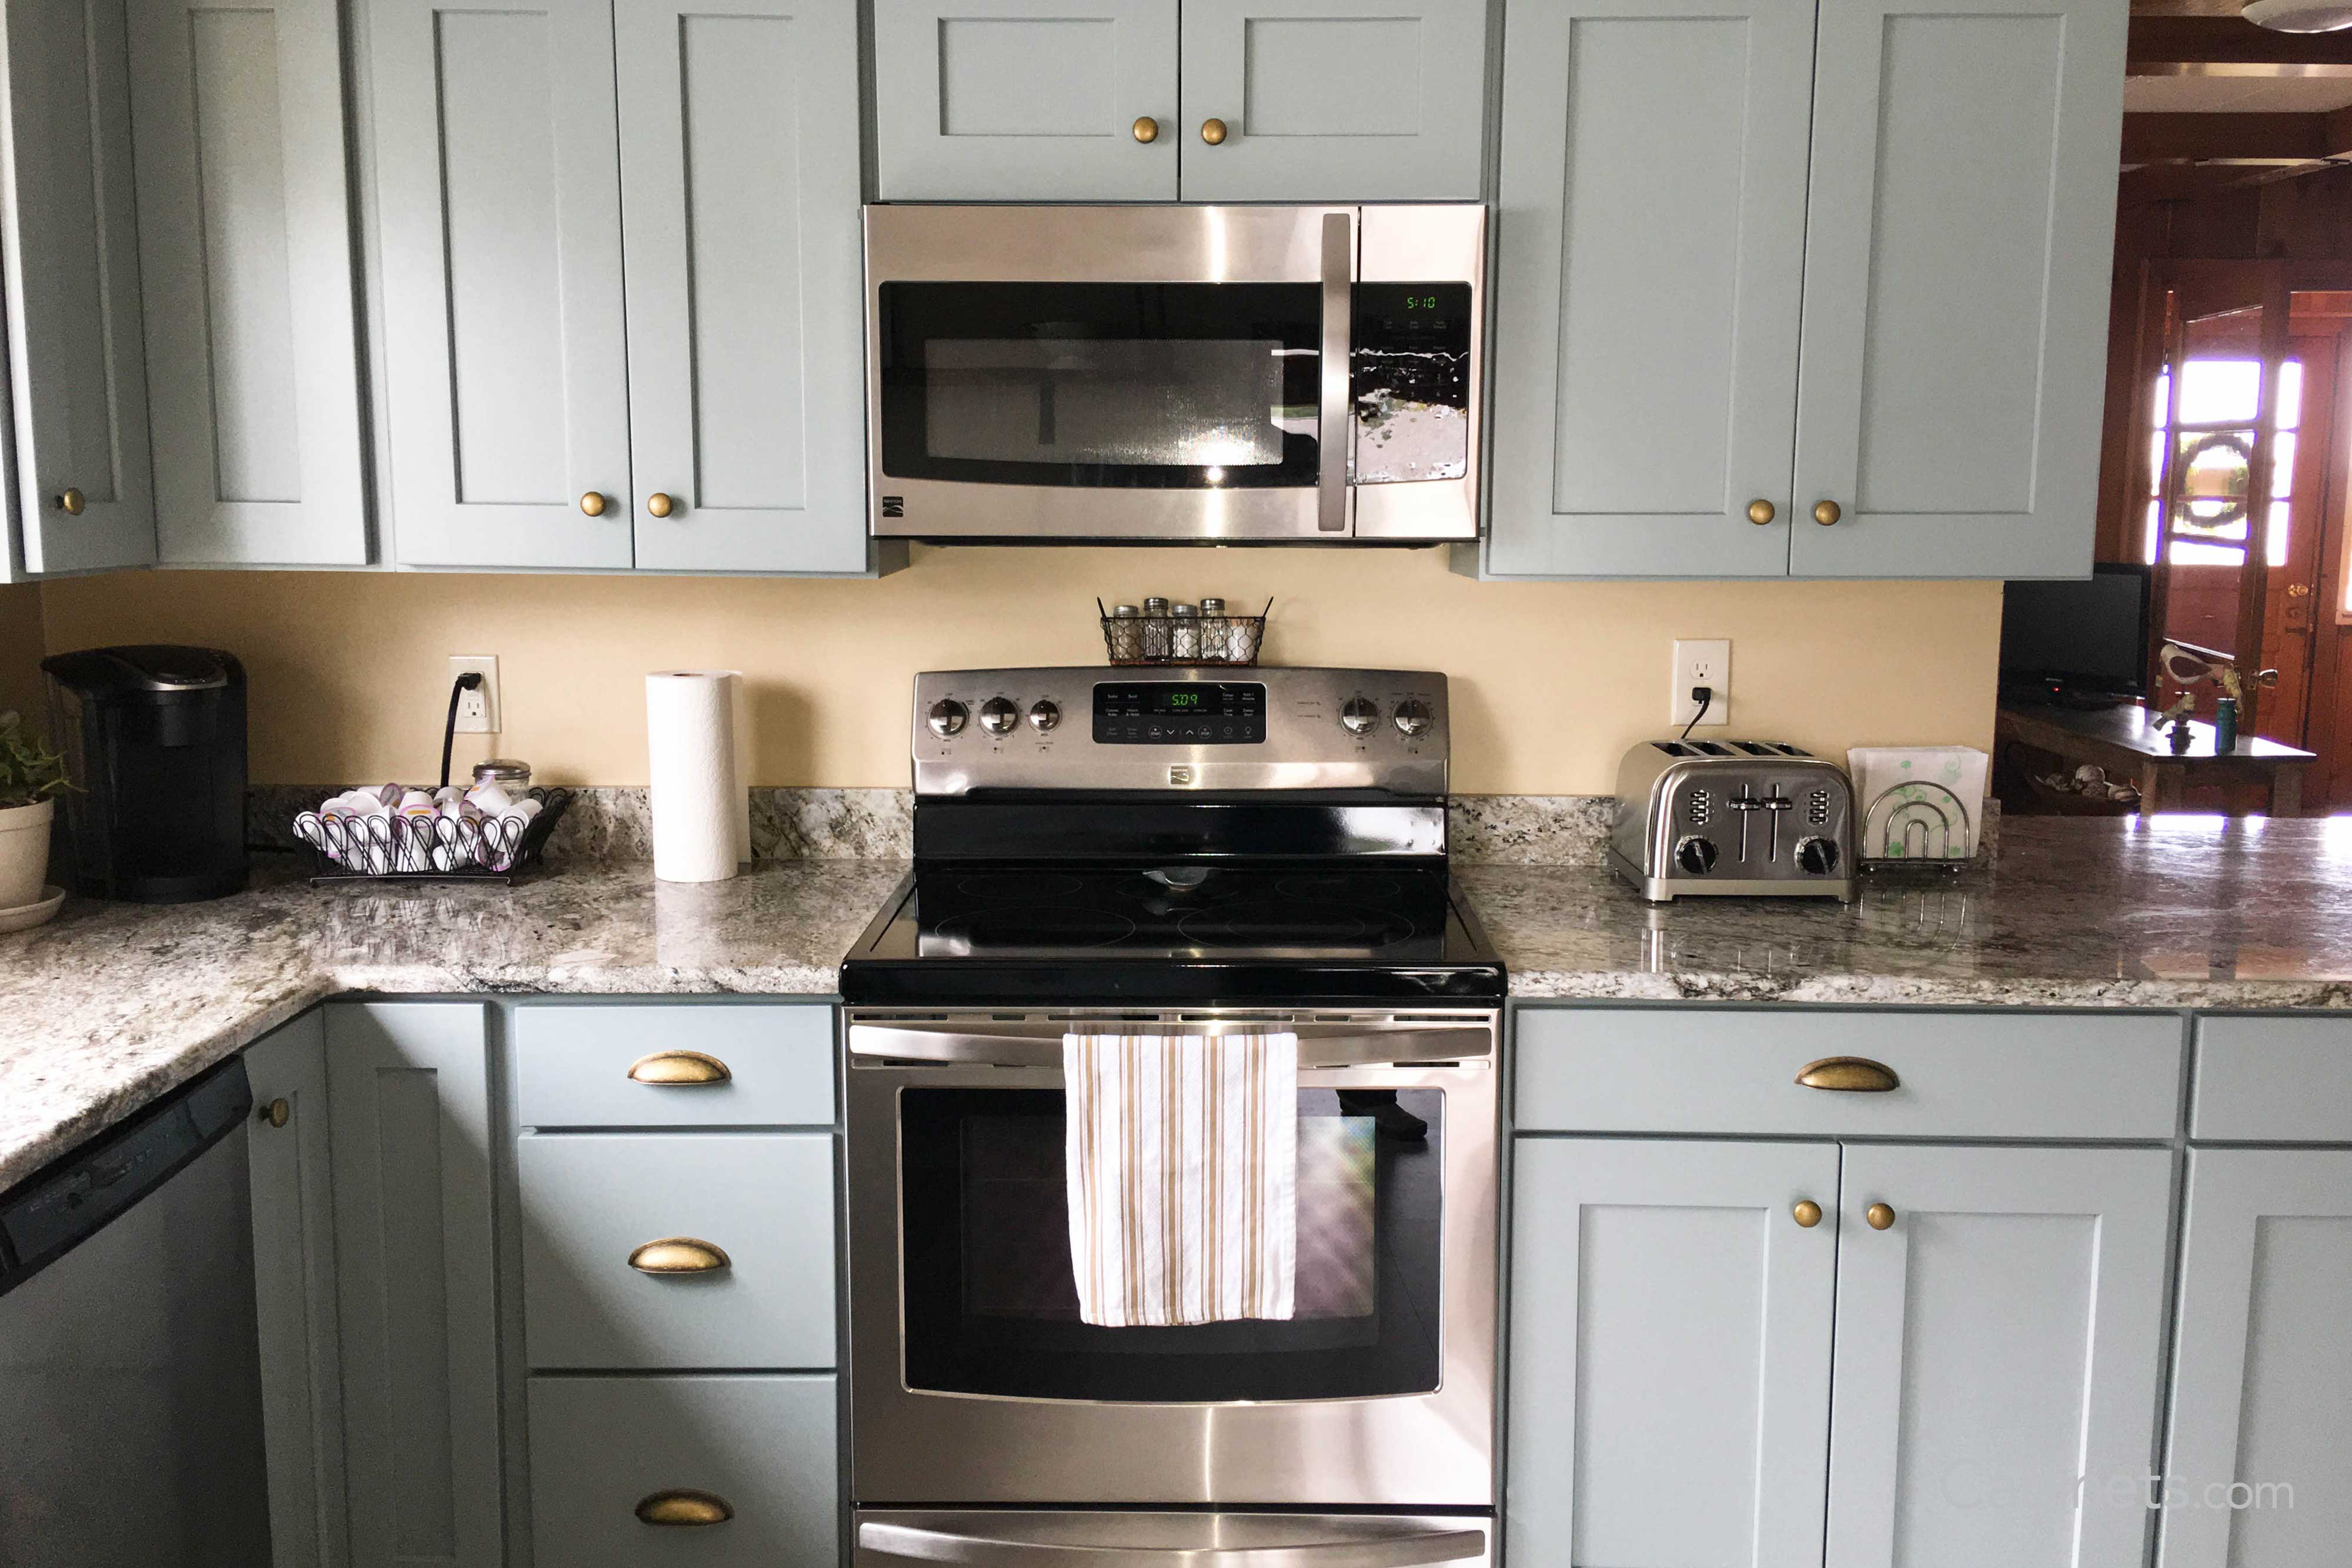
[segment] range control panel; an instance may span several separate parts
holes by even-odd
[[[1099,744],[1143,744],[1255,745],[1265,741],[1265,689],[1263,684],[1161,679],[1097,684],[1093,689],[1094,740]]]

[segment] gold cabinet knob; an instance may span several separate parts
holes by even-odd
[[[661,518],[670,516],[675,507],[674,498],[666,493],[655,492],[648,497],[646,504],[647,510],[652,517]]]
[[[290,1103],[283,1098],[275,1098],[261,1107],[258,1113],[258,1119],[272,1128],[283,1128],[290,1118]]]
[[[1139,143],[1148,144],[1155,141],[1159,133],[1159,127],[1155,119],[1149,116],[1137,118],[1131,128],[1133,138]]]
[[[1201,138],[1204,143],[1213,146],[1221,144],[1226,140],[1228,130],[1224,120],[1212,118],[1203,121],[1201,130]]]
[[[1801,1228],[1812,1228],[1819,1224],[1822,1217],[1822,1210],[1817,1203],[1810,1199],[1799,1201],[1793,1207],[1792,1216],[1795,1221]]]
[[[1826,527],[1835,525],[1842,517],[1842,510],[1835,501],[1825,499],[1817,504],[1812,512],[1813,521],[1822,526]]]
[[[1893,1070],[1874,1061],[1857,1057],[1843,1056],[1818,1060],[1806,1065],[1793,1080],[1799,1085],[1819,1090],[1846,1092],[1887,1092],[1898,1088],[1901,1081]]]
[[[1864,1218],[1871,1228],[1882,1231],[1889,1228],[1895,1223],[1895,1214],[1892,1207],[1884,1203],[1874,1203],[1866,1209]]]
[[[79,515],[85,510],[86,497],[79,488],[68,486],[63,490],[57,499],[57,506],[68,515]]]
[[[723,1249],[712,1243],[692,1237],[662,1238],[641,1245],[631,1252],[627,1260],[630,1268],[649,1275],[676,1275],[707,1273],[730,1268],[732,1260]]]
[[[692,1489],[667,1489],[647,1495],[637,1503],[633,1512],[644,1524],[668,1527],[692,1527],[721,1524],[735,1516],[730,1503],[717,1494]]]
[[[1751,523],[1760,527],[1768,525],[1774,521],[1777,516],[1777,510],[1771,500],[1759,498],[1750,502],[1746,510],[1746,515]]]
[[[704,1053],[684,1050],[668,1050],[646,1055],[634,1061],[626,1072],[629,1079],[639,1083],[659,1086],[696,1086],[727,1082],[731,1077],[731,1071],[724,1061]]]
[[[607,504],[606,498],[601,492],[590,491],[583,494],[579,502],[580,511],[591,517],[601,517],[606,509]]]

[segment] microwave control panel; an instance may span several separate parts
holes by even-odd
[[[1469,401],[1474,292],[1467,283],[1358,283],[1353,288],[1351,385],[1355,419],[1354,484],[1363,485],[1462,478],[1467,471],[1470,442]]]

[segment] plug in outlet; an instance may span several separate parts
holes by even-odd
[[[1677,640],[1673,643],[1673,670],[1669,724],[1678,730],[1691,724],[1700,706],[1690,695],[1694,686],[1707,686],[1713,695],[1698,724],[1701,728],[1729,724],[1730,671],[1730,642],[1727,640]]]
[[[459,694],[455,726],[457,734],[493,734],[500,732],[502,706],[499,691],[498,657],[494,655],[453,655],[448,658],[448,674],[451,681],[469,672],[482,674],[481,685]]]

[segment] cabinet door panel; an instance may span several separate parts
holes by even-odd
[[[623,569],[633,564],[612,14],[604,0],[541,0],[510,8],[435,0],[394,0],[375,10],[374,68],[394,515],[399,559],[410,564]],[[606,498],[601,517],[584,514],[580,497],[592,491]]]
[[[1847,1146],[1843,1166],[1826,1568],[2134,1568],[2147,1550],[2145,1480],[2154,1440],[2169,1200],[2170,1155],[2163,1151]],[[1882,1202],[1895,1210],[1890,1229],[1870,1228],[1865,1211]]]
[[[368,559],[343,124],[341,22],[334,0],[223,5],[211,0],[133,0],[133,104],[138,130],[142,254],[161,559],[184,563],[362,564]]]
[[[2091,561],[2126,8],[2114,0],[1988,0],[1957,14],[1928,0],[1831,0],[1822,7],[1813,121],[1795,502],[1803,512],[1832,499],[1844,514],[1833,528],[1800,523],[1790,558],[1799,575],[1989,577],[2083,574]]]
[[[687,570],[856,571],[866,566],[862,273],[856,0],[751,0],[704,16],[674,0],[619,0],[624,208],[626,219],[630,407],[637,567]],[[656,491],[674,498],[668,517],[653,517],[644,501]]]
[[[2184,1239],[2160,1568],[2291,1568],[2337,1559],[2352,1531],[2352,1442],[2345,1414],[2352,1408],[2352,1341],[2344,1333],[2344,1306],[2352,1297],[2352,1152],[2199,1150],[2192,1153]]]
[[[352,1562],[359,1568],[444,1564],[450,1568],[495,1568],[502,1561],[498,1331],[492,1220],[488,1059],[483,1008],[473,1003],[334,1004],[326,1011]]]
[[[885,200],[1167,201],[1178,194],[1177,5],[1167,0],[877,0],[875,21],[876,79],[886,86],[875,105],[878,194]],[[1159,134],[1150,144],[1136,141],[1131,126],[1143,116],[1158,121]]]
[[[1707,1145],[1525,1138],[1515,1145],[1507,1549],[1517,1563],[1673,1568],[1692,1563],[1819,1568],[1825,1479],[1839,1151],[1830,1145]],[[1792,1206],[1810,1197],[1824,1209],[1825,1221],[1808,1230],[1794,1222]]]
[[[1516,455],[1494,467],[1489,570],[1505,575],[1776,576],[1787,570],[1813,7],[1809,0],[1709,0],[1689,6],[1648,0],[1573,0],[1509,10],[1505,47],[1497,281],[1499,319],[1513,325],[1494,345],[1496,447]],[[1775,520],[1758,527],[1747,512],[1759,498],[1775,507]]]
[[[4,272],[23,563],[28,573],[67,572],[149,563],[155,559],[145,368],[142,344],[124,0],[48,0],[7,6],[0,35],[4,46],[5,200],[0,210],[0,269]],[[69,513],[60,500],[78,491],[81,509]]]
[[[1182,11],[1182,105],[1178,131],[1185,201],[1290,201],[1475,200],[1480,193],[1486,24],[1484,0],[1188,0]],[[1215,147],[1200,141],[1200,126],[1213,117],[1227,123],[1229,137]]]

